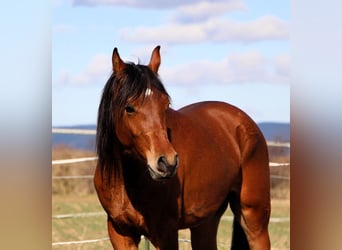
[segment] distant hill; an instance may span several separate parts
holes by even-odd
[[[95,141],[95,135],[86,135],[66,134],[62,134],[52,133],[52,147],[60,144],[69,146],[73,148],[85,150],[94,150],[94,152],[96,148]],[[270,141],[289,142],[290,140],[290,124],[288,123],[263,122],[258,124],[259,127],[265,136],[266,140]],[[60,128],[85,129],[96,129],[96,125],[79,125],[77,126],[71,126],[57,127]]]
[[[69,147],[84,150],[90,150],[95,151],[96,149],[96,142],[95,135],[89,135],[67,134],[63,134],[53,133],[52,136],[52,146],[63,145],[65,145]],[[96,125],[80,125],[76,126],[59,126],[58,128],[79,129],[91,129],[95,130],[96,129]]]
[[[265,122],[261,122],[263,123],[258,123],[259,128],[260,128],[264,135],[266,139],[266,140],[271,141],[286,142],[290,142],[290,124],[288,123],[283,123]]]

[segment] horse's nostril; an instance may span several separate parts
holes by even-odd
[[[162,157],[159,157],[158,162],[158,170],[162,172],[167,172],[167,160],[164,156],[160,156]]]
[[[162,156],[158,158],[157,170],[160,172],[164,173],[171,176],[174,174],[176,169],[177,169],[178,165],[178,155],[175,155],[174,159],[170,161],[169,162],[165,156]]]

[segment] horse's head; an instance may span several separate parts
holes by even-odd
[[[169,97],[164,87],[158,78],[157,74],[160,63],[159,45],[153,50],[150,62],[147,66],[143,65],[136,65],[132,63],[124,63],[121,59],[116,48],[114,49],[112,58],[113,74],[106,84],[100,106],[100,108],[108,110],[107,115],[112,117],[102,117],[99,110],[99,118],[98,122],[103,122],[107,123],[107,128],[109,122],[113,123],[110,129],[114,129],[113,133],[122,147],[138,156],[141,160],[145,162],[148,168],[152,178],[156,180],[171,177],[175,174],[178,163],[178,157],[176,152],[170,142],[166,122],[166,113],[170,103]],[[109,97],[111,100],[106,104],[105,99]],[[106,97],[106,91],[110,92]],[[108,143],[112,138],[108,138]],[[105,121],[107,118],[111,121]],[[102,112],[104,116],[106,112]]]

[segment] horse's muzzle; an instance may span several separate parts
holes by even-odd
[[[160,156],[158,159],[156,169],[154,169],[149,166],[149,170],[152,178],[155,180],[167,179],[173,177],[176,173],[176,171],[178,167],[178,155],[176,154],[170,162],[165,156]]]

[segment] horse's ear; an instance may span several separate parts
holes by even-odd
[[[153,50],[150,61],[148,65],[148,66],[153,72],[157,74],[158,72],[159,67],[161,62],[160,54],[159,49],[160,51],[160,46],[158,46]]]
[[[113,51],[112,60],[112,66],[114,73],[118,73],[122,71],[125,67],[125,64],[121,59],[118,52],[117,48],[115,47]]]

